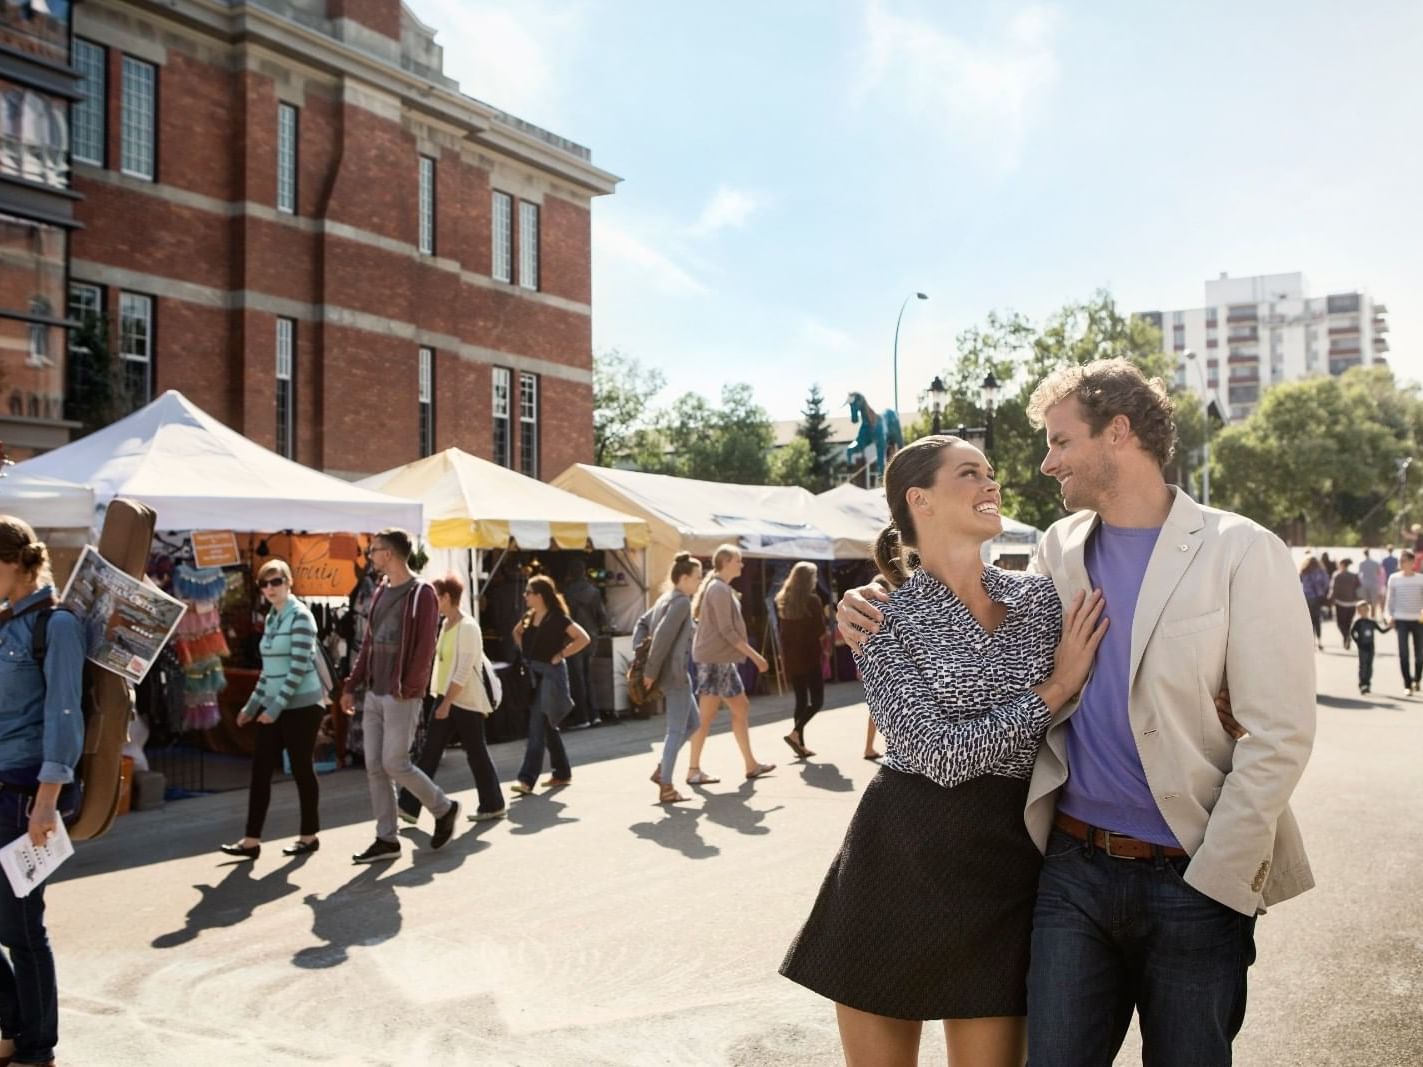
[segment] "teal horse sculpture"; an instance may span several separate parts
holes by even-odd
[[[872,484],[878,484],[883,475],[887,463],[895,451],[905,445],[897,413],[890,408],[879,414],[869,405],[862,393],[853,390],[848,397],[851,421],[859,426],[857,437],[847,449],[847,459],[852,469],[857,469],[862,463],[873,476]]]

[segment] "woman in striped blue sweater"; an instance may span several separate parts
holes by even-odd
[[[300,837],[282,851],[286,855],[303,855],[318,850],[318,788],[313,762],[315,740],[323,714],[324,693],[316,668],[317,634],[314,617],[308,607],[292,594],[292,573],[286,562],[274,559],[263,565],[257,577],[260,590],[270,607],[260,645],[262,672],[252,694],[236,720],[241,727],[256,721],[256,735],[245,836],[238,843],[219,846],[225,854],[254,859],[260,854],[260,839],[270,799],[271,781],[284,747],[288,753],[300,803]]]

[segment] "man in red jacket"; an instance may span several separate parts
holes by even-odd
[[[407,789],[436,817],[430,845],[437,850],[452,837],[460,807],[411,762],[410,751],[423,702],[428,689],[439,625],[438,599],[431,585],[415,577],[406,565],[412,549],[410,535],[401,529],[386,529],[375,535],[370,548],[370,561],[383,578],[372,600],[367,634],[354,665],[343,686],[342,709],[352,715],[356,688],[364,689],[364,754],[376,830],[375,840],[365,851],[352,857],[355,863],[364,863],[397,857],[401,850],[397,835],[397,787]]]

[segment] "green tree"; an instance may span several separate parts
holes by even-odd
[[[804,418],[797,431],[798,439],[805,440],[808,466],[807,475],[792,482],[783,481],[778,484],[800,484],[814,492],[823,492],[831,487],[836,458],[831,443],[832,431],[824,406],[824,399],[820,386],[816,383],[811,386],[802,414]]]
[[[602,466],[637,452],[647,444],[645,437],[651,419],[650,404],[665,385],[665,377],[659,369],[644,366],[639,360],[616,349],[595,356],[593,371],[594,405],[595,464]]]
[[[813,492],[822,491],[814,471],[813,458],[809,444],[805,437],[796,436],[789,444],[775,451],[770,458],[770,482],[775,485],[803,487]]]
[[[741,383],[723,386],[719,408],[698,394],[688,393],[678,398],[657,420],[655,446],[649,438],[639,456],[649,464],[642,468],[702,480],[764,485],[770,476],[768,455],[775,439],[772,424],[765,410],[756,404],[751,386]]]

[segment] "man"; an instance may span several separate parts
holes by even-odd
[[[585,563],[581,557],[569,566],[562,592],[568,605],[571,618],[594,639],[609,629],[609,621],[602,593],[587,577]],[[574,716],[576,720],[589,727],[600,725],[595,702],[591,678],[593,647],[591,643],[588,647],[567,659],[571,694],[575,703]],[[609,708],[605,721],[617,721],[617,714]]]
[[[430,845],[437,850],[452,837],[460,807],[411,762],[410,752],[424,697],[428,690],[439,623],[438,599],[431,585],[416,578],[407,567],[412,542],[407,532],[391,528],[374,536],[369,553],[373,567],[384,577],[372,600],[366,636],[350,674],[345,680],[340,704],[347,715],[354,713],[353,694],[358,687],[365,690],[363,713],[365,762],[376,829],[375,841],[364,851],[352,857],[355,863],[364,863],[398,857],[396,787],[404,787],[436,816]]]
[[[1059,481],[1069,515],[1047,531],[1032,566],[1052,576],[1064,604],[1080,591],[1103,589],[1110,623],[1088,684],[1051,726],[1036,761],[1025,818],[1033,839],[1046,854],[1035,915],[1028,989],[1030,1058],[1033,1067],[1110,1067],[1136,1009],[1140,1016],[1144,1062],[1162,1065],[1227,1064],[1243,1018],[1256,912],[1312,887],[1312,878],[1288,801],[1309,756],[1316,719],[1312,636],[1289,551],[1273,534],[1241,516],[1201,507],[1162,477],[1176,442],[1166,389],[1123,360],[1106,360],[1055,372],[1033,393],[1029,418],[1046,429],[1049,450],[1041,470]],[[1221,730],[1211,696],[1228,683],[1233,715],[1246,732],[1236,740]],[[854,600],[841,606],[842,630],[853,623]]]
[[[1399,571],[1388,579],[1385,612],[1390,618],[1397,635],[1400,665],[1405,685],[1405,696],[1418,693],[1423,674],[1423,575],[1417,574],[1417,558],[1412,550],[1406,549],[1401,553]],[[1412,666],[1410,669],[1410,644],[1412,648]]]
[[[1380,564],[1371,557],[1371,549],[1365,548],[1362,553],[1362,558],[1359,564],[1357,572],[1359,579],[1359,596],[1361,601],[1369,602],[1371,606],[1377,605],[1382,594],[1381,571]]]

